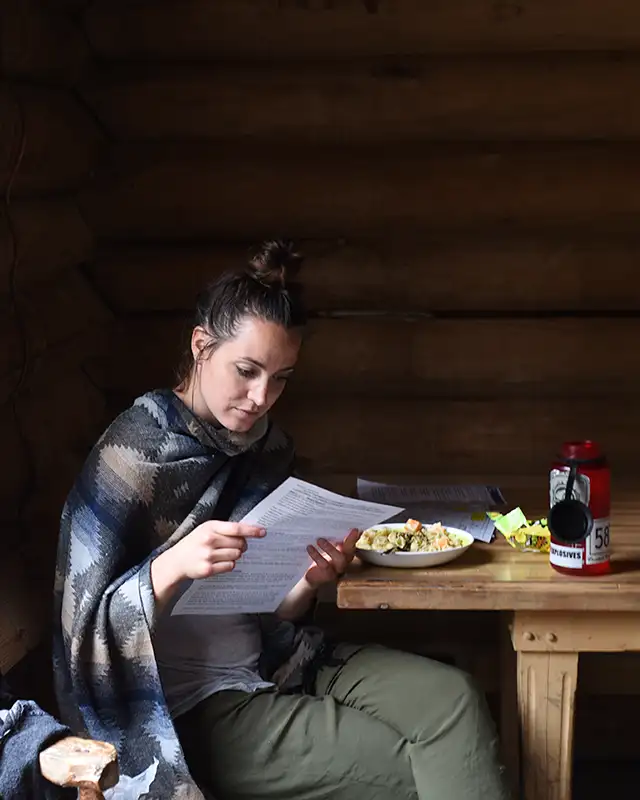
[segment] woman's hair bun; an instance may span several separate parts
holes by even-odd
[[[294,279],[302,264],[303,256],[297,252],[292,242],[288,240],[271,240],[263,243],[249,261],[247,272],[252,277],[268,287],[285,289]]]

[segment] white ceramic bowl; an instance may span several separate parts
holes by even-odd
[[[464,542],[462,546],[441,551],[427,552],[398,552],[386,553],[378,551],[356,548],[356,554],[362,561],[379,566],[399,568],[427,568],[441,565],[455,560],[468,550],[474,541],[473,535],[463,530],[446,526],[447,532],[454,534]],[[383,524],[367,529],[372,531],[384,529],[405,530],[404,524]]]

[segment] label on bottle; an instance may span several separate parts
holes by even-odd
[[[581,569],[584,564],[584,548],[580,547],[566,546],[551,542],[550,549],[550,562],[557,566],[572,569]]]
[[[559,501],[564,500],[569,473],[569,467],[559,469],[552,469],[550,473],[550,499],[549,504],[550,508],[557,504]],[[578,473],[572,491],[572,498],[580,501],[588,506],[590,499],[590,480],[588,476],[584,474]]]
[[[607,561],[610,556],[610,518],[602,518],[594,520],[594,524],[591,532],[585,542],[585,550],[586,564],[589,565],[602,563]]]

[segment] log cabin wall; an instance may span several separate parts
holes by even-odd
[[[83,98],[114,140],[110,161],[82,202],[83,213],[102,246],[89,271],[94,287],[118,319],[113,354],[90,365],[91,376],[118,408],[135,393],[171,379],[181,333],[198,287],[263,236],[297,237],[310,257],[303,273],[315,319],[301,366],[279,410],[314,476],[384,473],[543,473],[560,441],[572,436],[601,439],[617,473],[633,469],[636,460],[638,351],[640,283],[638,274],[640,182],[637,30],[640,14],[629,1],[603,5],[595,0],[424,3],[420,0],[195,0],[140,2],[93,1],[85,14],[86,33],[101,66],[83,86]]]
[[[303,275],[315,319],[302,361],[278,413],[298,443],[309,477],[346,490],[356,474],[543,474],[558,443],[571,436],[601,439],[617,474],[632,474],[636,466],[639,308],[640,120],[640,12],[631,0],[454,0],[78,0],[2,0],[3,13],[23,38],[3,36],[4,91],[7,116],[1,265],[7,314],[2,316],[5,447],[13,460],[2,487],[8,540],[25,530],[47,554],[57,532],[57,516],[75,470],[104,425],[140,391],[170,382],[197,289],[263,237],[295,236],[309,256]],[[633,726],[614,736],[637,691],[637,660],[594,656],[581,665],[581,688],[598,695],[583,699],[577,730],[579,755],[638,757],[640,738]],[[497,687],[495,622],[475,617],[472,667],[491,691]],[[469,636],[468,617],[432,622],[452,647]],[[394,620],[395,638],[425,638],[424,619]],[[353,627],[380,637],[379,624],[360,616]],[[612,722],[606,737],[591,735],[605,717]]]
[[[37,638],[39,623],[50,614],[53,556],[61,505],[72,478],[94,437],[96,421],[104,414],[103,396],[84,376],[82,363],[95,349],[99,331],[111,315],[84,278],[83,267],[91,256],[94,240],[76,202],[76,192],[88,183],[107,140],[76,89],[90,57],[76,3],[51,0],[1,0],[0,7],[0,179],[3,190],[0,217],[0,433],[2,452],[0,490],[2,555],[0,559],[0,671],[9,668]]]
[[[93,1],[84,16],[85,29],[99,66],[82,86],[83,98],[114,141],[110,159],[81,200],[83,214],[101,245],[87,275],[115,318],[111,352],[84,365],[114,413],[137,393],[171,380],[196,292],[205,281],[245,254],[248,245],[264,237],[295,236],[309,256],[303,275],[315,317],[302,361],[278,411],[294,437],[310,478],[347,490],[356,474],[544,474],[559,442],[571,437],[600,439],[618,476],[636,470],[638,376],[640,215],[640,10],[629,0],[546,0],[425,2],[421,0],[160,0],[149,2]],[[640,741],[630,709],[637,707],[637,657],[587,656],[582,661],[576,749],[579,758],[638,758]],[[490,694],[499,686],[495,616],[397,617],[387,626],[364,615],[341,615],[328,621],[343,635],[374,638],[452,655],[478,675]]]

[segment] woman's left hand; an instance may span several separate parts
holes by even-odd
[[[310,566],[304,576],[289,593],[277,609],[277,615],[284,620],[294,621],[301,618],[308,610],[321,586],[336,582],[341,575],[345,572],[355,555],[355,546],[361,532],[354,528],[343,541],[335,545],[322,538],[318,540],[317,547],[309,546],[307,550],[314,563]]]
[[[336,582],[346,571],[354,557],[356,546],[360,533],[359,529],[352,529],[342,542],[335,545],[323,538],[318,539],[316,547],[309,545],[307,550],[314,563],[310,566],[305,575],[306,584],[316,589],[323,585]]]

